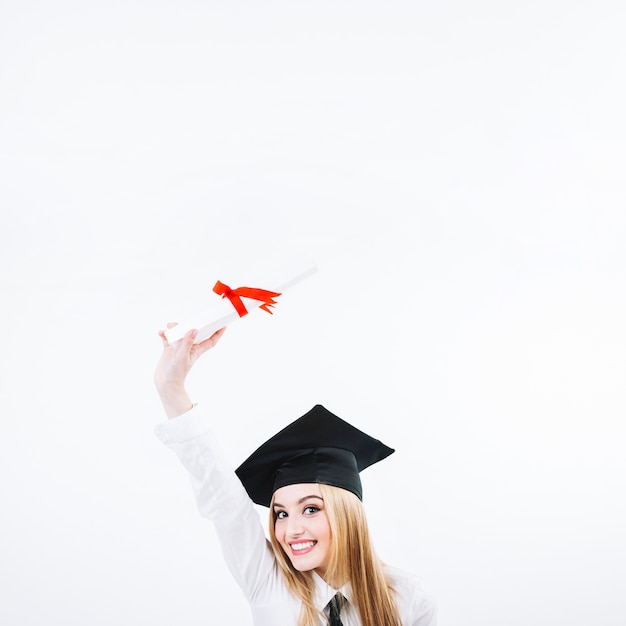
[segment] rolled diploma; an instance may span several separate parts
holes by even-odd
[[[226,298],[213,294],[219,301],[210,308],[205,310],[165,331],[165,336],[170,344],[180,339],[191,329],[198,329],[198,335],[193,343],[197,343],[209,337],[217,330],[238,319],[239,315],[230,301]],[[282,293],[295,284],[310,276],[318,270],[315,262],[309,259],[298,259],[280,268],[265,278],[252,284],[240,285],[228,285],[233,289],[242,286],[252,287]],[[245,306],[249,313],[264,303],[259,300],[242,297]],[[280,300],[276,300],[279,305]]]

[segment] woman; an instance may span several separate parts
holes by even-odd
[[[174,450],[190,474],[200,513],[214,522],[227,564],[249,602],[255,626],[435,626],[435,606],[416,577],[379,562],[371,544],[361,500],[360,470],[389,456],[394,451],[318,405],[259,447],[235,472],[226,463],[211,432],[206,429],[200,409],[192,404],[185,388],[186,377],[196,360],[219,341],[225,329],[221,329],[205,340],[194,345],[195,329],[171,346],[162,331],[163,352],[153,377],[169,422],[157,425],[156,433],[163,442]],[[269,543],[253,503],[270,508]]]

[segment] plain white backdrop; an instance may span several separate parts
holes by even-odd
[[[235,465],[264,439],[318,402],[397,449],[386,462],[364,471],[365,502],[378,552],[386,561],[418,573],[437,596],[441,626],[623,626],[626,621],[626,440],[624,384],[626,369],[626,181],[625,10],[619,3],[545,0],[540,2],[276,1],[9,1],[0,2],[0,165],[2,330],[0,454],[0,622],[5,626],[249,625],[248,608],[223,564],[211,524],[198,516],[187,477],[171,452],[157,441],[152,428],[164,418],[151,378],[161,350],[157,330],[214,302],[216,279],[236,286],[297,256],[314,258],[320,271],[282,296],[273,317],[259,311],[232,325],[217,348],[199,362],[188,383],[193,398],[205,405]]]

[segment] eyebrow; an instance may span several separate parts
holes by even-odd
[[[297,502],[297,504],[301,504],[307,500],[310,499],[315,498],[323,501],[323,497],[316,495],[310,495],[300,498]],[[277,507],[286,508],[282,504],[275,502],[273,506]]]

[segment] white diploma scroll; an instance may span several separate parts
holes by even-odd
[[[165,331],[165,336],[170,344],[180,339],[191,329],[197,329],[198,333],[195,344],[209,337],[217,330],[240,318],[239,314],[229,299],[207,289],[207,298],[215,299],[215,304],[172,328]],[[228,284],[234,290],[244,286],[281,293],[275,297],[276,306],[280,306],[280,299],[283,293],[292,286],[315,273],[317,269],[315,262],[310,259],[297,259],[287,264],[265,277],[251,284],[240,285]],[[264,301],[241,296],[241,300],[249,313],[263,304]]]

